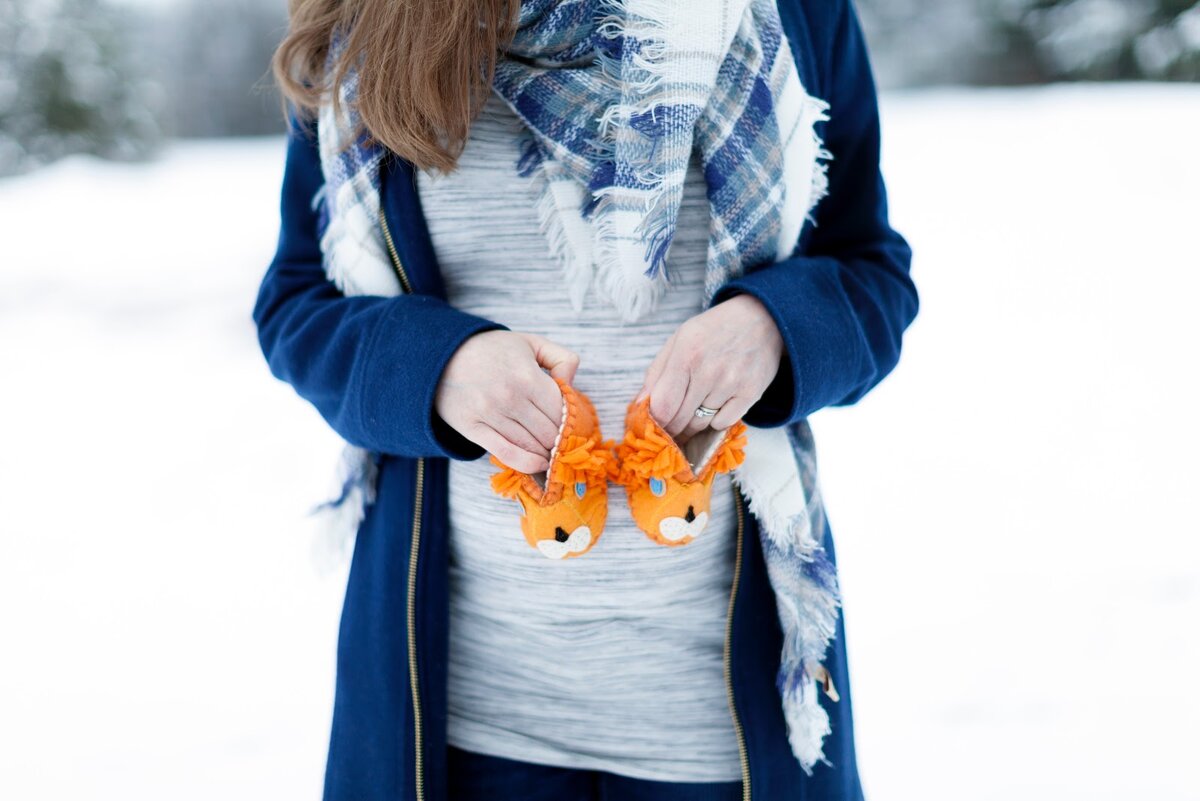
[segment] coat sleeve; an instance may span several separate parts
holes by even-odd
[[[905,240],[889,225],[886,192],[880,169],[880,125],[876,91],[862,31],[850,0],[837,1],[825,39],[816,44],[817,65],[824,73],[830,119],[824,123],[823,140],[832,157],[828,164],[828,193],[814,211],[816,222],[805,248],[785,259],[727,282],[714,296],[713,304],[740,293],[751,293],[767,307],[782,334],[786,351],[775,381],[745,416],[746,422],[763,428],[793,423],[828,405],[846,405],[856,402],[891,371],[899,359],[902,334],[917,314],[918,298],[909,274],[911,251]]]
[[[262,280],[253,312],[259,341],[272,373],[312,403],[333,429],[347,441],[373,451],[411,457],[442,456],[464,459],[478,458],[484,451],[449,427],[434,411],[435,390],[446,363],[462,342],[475,333],[504,326],[453,308],[444,300],[428,295],[345,297],[325,275],[317,235],[317,214],[310,201],[323,183],[314,125],[290,120],[281,202],[281,225],[277,251]]]

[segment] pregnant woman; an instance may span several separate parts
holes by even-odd
[[[272,373],[294,386],[347,442],[342,493],[327,507],[357,534],[339,636],[336,694],[324,796],[331,801],[482,799],[841,799],[861,799],[834,547],[822,507],[807,416],[824,406],[855,403],[897,364],[902,334],[917,313],[908,246],[888,223],[875,90],[859,23],[849,0],[292,0],[290,28],[273,61],[290,121],[278,251],[261,285],[253,317]]]

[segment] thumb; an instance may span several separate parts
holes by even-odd
[[[562,380],[569,384],[573,382],[579,363],[579,356],[572,351],[545,338],[531,334],[522,334],[533,350],[535,358],[540,367],[549,371],[550,376]]]

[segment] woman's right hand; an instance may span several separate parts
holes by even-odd
[[[472,335],[463,342],[449,360],[436,389],[435,410],[443,420],[467,439],[484,448],[507,466],[524,473],[536,473],[548,469],[550,453],[560,426],[563,407],[562,393],[554,379],[559,377],[570,384],[580,361],[575,353],[544,338],[532,334],[494,330]]]

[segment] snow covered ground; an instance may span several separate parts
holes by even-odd
[[[857,407],[820,412],[814,419],[845,588],[861,765],[870,798],[923,800],[1200,799],[1193,758],[1200,743],[1200,577],[1198,365],[1200,273],[1200,87],[1102,86],[892,95],[885,98],[885,166],[897,226],[912,240],[923,305],[898,371]],[[339,443],[316,414],[265,370],[249,316],[255,290],[276,241],[281,139],[181,143],[154,165],[120,166],[76,158],[0,184],[0,504],[0,797],[8,799],[316,799],[319,795],[332,693],[335,635],[345,569],[313,556],[305,511],[326,493]]]

